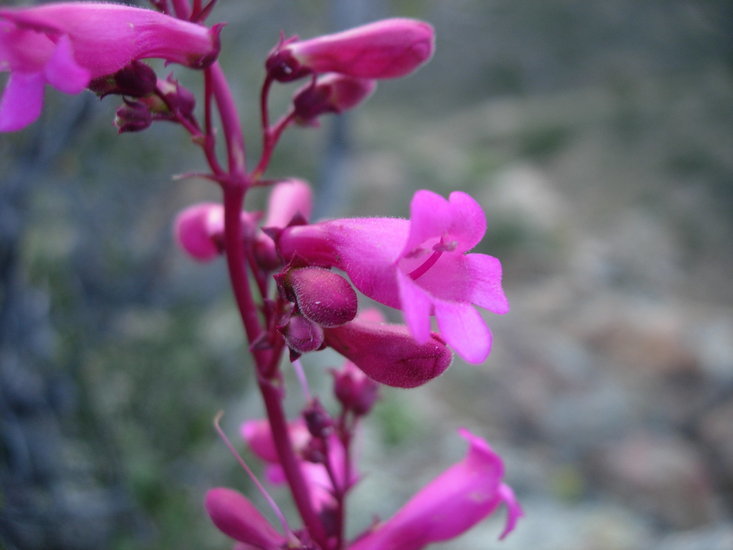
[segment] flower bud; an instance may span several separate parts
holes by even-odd
[[[313,437],[308,442],[304,448],[300,452],[302,458],[307,462],[319,464],[324,464],[328,458],[326,445],[323,439]]]
[[[147,129],[152,123],[152,116],[149,109],[145,104],[138,101],[134,101],[124,100],[123,105],[118,108],[115,115],[114,124],[118,128],[118,133],[135,132],[141,131]]]
[[[195,107],[195,97],[193,93],[184,87],[170,75],[166,80],[158,80],[157,85],[166,101],[168,108],[178,112],[184,116],[191,116]]]
[[[291,268],[275,276],[277,282],[285,292],[286,296],[297,304],[299,310],[302,315],[315,323],[325,327],[332,327],[342,325],[352,320],[356,316],[358,304],[356,293],[348,282],[341,276],[327,269],[318,267],[309,266],[301,268]]]
[[[293,104],[296,121],[302,125],[309,125],[314,124],[317,117],[325,113],[341,113],[356,106],[367,99],[377,87],[374,80],[351,77],[334,73],[318,79],[315,85],[309,84],[297,91],[293,99]]]
[[[437,334],[431,333],[426,342],[421,344],[412,338],[406,326],[380,323],[372,323],[358,319],[340,327],[324,329],[325,343],[351,361],[373,380],[394,387],[410,388],[421,385],[438,376],[448,368],[452,359],[451,352]]]
[[[318,324],[298,314],[293,314],[279,329],[292,353],[291,358],[299,356],[301,354],[317,350],[322,348],[324,339],[323,330]]]
[[[379,384],[367,376],[352,363],[347,361],[341,369],[331,371],[334,378],[333,392],[336,397],[346,410],[353,412],[356,416],[362,416],[368,414],[379,397]]]
[[[110,94],[115,94],[138,98],[146,96],[153,93],[156,89],[157,77],[153,69],[146,64],[136,60],[133,61],[118,71],[111,75],[97,78],[91,81],[89,85],[90,89],[102,98]]]
[[[434,32],[432,26],[422,21],[402,18],[394,18],[375,22],[341,32],[326,35],[303,41],[292,39],[281,42],[269,56],[266,62],[266,67],[271,78],[280,81],[290,81],[312,73],[334,72],[358,78],[379,79],[401,77],[414,71],[432,56],[434,49]]]
[[[320,402],[316,398],[306,407],[302,414],[309,432],[315,438],[323,438],[327,436],[333,425],[333,420]]]

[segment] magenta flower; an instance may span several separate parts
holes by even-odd
[[[196,68],[204,67],[214,61],[218,52],[218,28],[211,29],[176,19],[154,11],[117,4],[89,2],[67,2],[27,8],[0,8],[0,70],[11,73],[0,104],[0,131],[19,130],[37,119],[41,111],[44,83],[49,84],[60,91],[71,94],[79,93],[87,87],[92,79],[113,74],[135,60],[147,58],[158,58]]]
[[[356,78],[379,79],[402,77],[414,71],[430,59],[434,51],[434,31],[431,25],[421,21],[403,18],[392,18],[371,23],[340,32],[321,36],[307,40],[289,39],[278,45],[268,57],[266,67],[270,75],[277,80],[290,81],[312,73],[338,73]]]
[[[317,265],[340,268],[347,273],[356,287],[367,296],[391,307],[400,308],[412,335],[419,342],[427,342],[430,337],[430,316],[435,315],[441,336],[463,358],[470,363],[480,363],[488,356],[491,346],[491,332],[474,305],[499,314],[507,313],[509,305],[501,286],[501,263],[489,254],[466,253],[479,243],[486,231],[485,217],[479,203],[463,192],[453,192],[447,200],[430,191],[420,190],[413,196],[410,220],[387,218],[362,218],[340,219],[286,228],[278,237],[278,246],[284,258],[298,257],[303,261]]]
[[[504,470],[501,458],[494,452],[486,441],[463,429],[458,432],[469,442],[469,449],[465,458],[449,468],[420,491],[391,518],[375,525],[372,529],[349,546],[349,550],[421,550],[430,544],[455,538],[495,511],[502,502],[507,506],[507,518],[500,538],[507,536],[513,529],[523,513],[510,487],[502,482]]]

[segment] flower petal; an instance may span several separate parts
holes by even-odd
[[[426,342],[430,336],[430,319],[432,304],[430,295],[426,292],[406,274],[399,269],[397,272],[397,278],[400,296],[401,308],[407,325],[413,338],[420,343]]]
[[[478,311],[468,303],[452,302],[434,299],[435,314],[437,319],[441,335],[460,357],[470,363],[478,364],[484,361],[490,352],[492,340],[491,332]]]
[[[89,83],[91,76],[89,71],[77,63],[73,55],[73,49],[71,41],[68,35],[63,35],[59,40],[53,53],[44,68],[44,74],[48,83],[57,89],[65,93],[72,94],[76,94],[81,92],[86,88]]]
[[[452,213],[447,200],[438,194],[428,190],[418,190],[413,197],[410,207],[409,235],[403,249],[401,256],[409,256],[413,253],[427,241],[441,237],[450,226]]]
[[[504,529],[498,539],[503,539],[513,531],[519,519],[525,515],[516,497],[512,488],[502,482],[498,490],[501,501],[507,506],[507,516]]]
[[[33,73],[11,72],[0,103],[0,132],[9,132],[21,129],[35,121],[40,116],[43,100],[43,92],[45,80],[41,73]]]
[[[486,219],[483,210],[477,201],[467,194],[460,191],[455,191],[450,194],[449,199],[451,214],[451,222],[448,230],[450,237],[456,240],[457,244],[456,252],[464,252],[470,250],[480,242],[486,231]]]
[[[349,550],[367,550],[389,548],[404,550],[420,550],[430,544],[455,538],[466,531],[495,510],[502,501],[504,494],[500,488],[503,474],[503,464],[500,457],[492,450],[486,441],[462,429],[459,433],[469,442],[469,449],[465,458],[445,471],[420,491],[391,518],[351,545]]]
[[[502,267],[500,261],[495,257],[483,254],[468,254],[463,256],[463,260],[467,266],[468,276],[472,282],[470,295],[468,301],[497,314],[503,314],[509,312],[509,303],[501,286],[502,276]]]

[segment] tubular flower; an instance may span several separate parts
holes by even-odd
[[[301,41],[296,38],[283,41],[268,56],[266,67],[272,78],[281,81],[290,81],[312,73],[338,73],[356,78],[379,79],[402,77],[414,71],[430,59],[434,51],[434,31],[431,25],[425,22],[404,18],[391,18],[363,25],[348,30]]]
[[[420,491],[391,518],[375,525],[372,529],[349,546],[349,550],[421,550],[430,544],[455,538],[495,511],[501,503],[507,505],[507,518],[500,538],[507,536],[513,529],[523,513],[510,487],[502,482],[504,470],[502,460],[491,448],[487,442],[464,429],[458,432],[469,442],[469,449],[464,459],[450,467]]]
[[[467,253],[480,242],[486,230],[485,217],[479,204],[466,193],[455,191],[447,200],[431,191],[420,190],[412,198],[410,220],[387,218],[359,218],[330,220],[310,225],[288,227],[277,236],[280,253],[286,260],[294,257],[311,264],[338,268],[346,272],[356,287],[367,296],[388,306],[401,309],[412,336],[421,344],[431,339],[430,316],[435,315],[441,336],[463,358],[470,363],[480,363],[488,356],[491,346],[491,332],[474,305],[499,314],[507,313],[509,305],[501,286],[501,265],[498,259],[485,254]]]
[[[18,130],[35,121],[40,114],[42,103],[43,89],[45,82],[63,92],[71,94],[79,93],[87,87],[92,79],[113,74],[135,60],[149,58],[158,58],[196,68],[202,68],[215,61],[219,48],[218,38],[219,26],[211,29],[164,15],[155,11],[118,4],[90,2],[67,2],[24,8],[0,8],[0,70],[11,72],[0,106],[0,131]]]

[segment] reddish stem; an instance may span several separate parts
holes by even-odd
[[[218,62],[206,69],[209,74],[215,101],[220,114],[222,128],[226,143],[228,162],[228,171],[233,178],[243,182],[250,178],[246,178],[246,169],[245,150],[243,134],[235,102],[225,76]]]
[[[252,184],[253,178],[246,174],[243,136],[235,103],[221,67],[216,63],[207,70],[207,83],[216,103],[220,115],[228,158],[228,177],[223,180],[225,230],[224,241],[228,270],[235,299],[249,343],[261,341],[264,331],[253,296],[248,276],[241,215],[247,190]],[[279,458],[295,503],[306,528],[315,542],[326,550],[328,541],[324,527],[312,506],[308,486],[304,479],[290,439],[282,401],[283,397],[279,382],[278,366],[282,351],[282,344],[280,343],[269,349],[250,348],[257,367],[257,379]],[[265,326],[271,326],[268,318]]]

